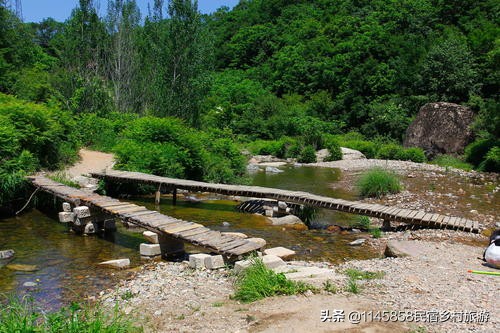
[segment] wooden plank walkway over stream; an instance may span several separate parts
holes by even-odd
[[[45,177],[40,175],[27,177],[35,187],[53,195],[76,206],[87,206],[92,209],[99,209],[104,213],[149,230],[170,237],[192,244],[229,257],[237,257],[250,252],[260,249],[263,244],[258,244],[246,239],[229,235],[225,235],[220,232],[211,230],[200,224],[181,220],[161,214],[159,212],[149,210],[145,207],[122,201],[109,197],[87,192],[61,184]]]
[[[291,191],[264,187],[207,183],[197,181],[178,179],[158,176],[136,172],[110,170],[104,173],[92,173],[91,176],[113,182],[150,184],[170,190],[175,194],[178,188],[192,192],[208,192],[220,194],[256,198],[264,198],[306,205],[321,208],[385,219],[385,221],[395,221],[413,225],[435,228],[459,230],[478,233],[480,228],[479,223],[468,219],[423,211],[373,204],[369,204],[358,201],[350,201],[322,196],[300,191]]]

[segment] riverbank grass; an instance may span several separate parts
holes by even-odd
[[[366,197],[381,197],[388,194],[392,194],[400,192],[402,188],[398,176],[392,172],[385,170],[381,168],[372,168],[362,174],[357,183],[360,191],[361,196]]]
[[[25,297],[21,299],[15,297],[11,297],[5,300],[2,300],[0,308],[0,333],[22,332],[39,333],[37,332],[64,333],[136,333],[143,332],[142,328],[135,326],[131,319],[121,314],[117,307],[110,309],[105,308],[98,304],[93,306],[88,305],[84,306],[74,303],[70,306],[54,312],[47,312],[36,306],[31,298]]]
[[[233,297],[235,299],[247,303],[253,302],[264,298],[279,295],[291,295],[303,293],[309,290],[315,291],[314,287],[302,282],[297,282],[287,279],[283,273],[276,273],[266,267],[260,258],[251,258],[252,264],[239,275],[236,281],[236,291]]]

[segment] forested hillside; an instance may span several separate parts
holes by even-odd
[[[466,158],[477,167],[492,171],[500,164],[499,134],[500,30],[499,24],[500,2],[493,0],[468,1],[460,0],[318,0],[314,1],[284,0],[242,0],[234,9],[222,8],[211,15],[200,15],[195,0],[152,1],[149,13],[140,13],[135,0],[110,0],[107,4],[107,14],[100,18],[93,0],[82,0],[64,23],[49,18],[39,23],[22,23],[7,7],[5,0],[0,0],[0,93],[16,97],[2,96],[0,106],[0,177],[3,189],[27,172],[40,168],[53,168],[74,158],[79,144],[116,152],[121,168],[174,176],[225,182],[241,181],[245,169],[239,150],[244,146],[256,153],[270,153],[284,157],[297,157],[306,163],[314,160],[311,150],[323,148],[338,151],[339,144],[362,150],[369,157],[400,158],[422,162],[425,158],[418,150],[405,151],[398,146],[413,116],[427,102],[447,101],[471,106],[476,113],[475,129],[477,140],[467,152]],[[33,145],[26,133],[42,126],[56,136],[50,151],[38,151],[43,146]],[[378,149],[385,145],[394,153],[383,155]],[[37,126],[32,114],[18,110],[34,107]],[[42,157],[56,150],[53,162]],[[33,163],[18,163],[28,157]],[[39,107],[25,102],[46,104]],[[0,196],[0,203],[8,196]]]

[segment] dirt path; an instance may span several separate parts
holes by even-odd
[[[112,168],[114,164],[114,155],[112,154],[89,150],[85,149],[81,149],[79,153],[81,159],[74,165],[65,171],[72,178],[83,175],[86,175],[92,172],[98,172]]]

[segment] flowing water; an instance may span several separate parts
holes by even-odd
[[[120,279],[126,278],[134,269],[123,271],[115,271],[99,267],[97,263],[110,259],[131,258],[133,268],[141,264],[138,252],[139,245],[143,240],[138,230],[129,230],[118,224],[118,231],[107,237],[83,237],[70,232],[65,225],[60,224],[54,216],[32,210],[22,216],[0,220],[0,249],[14,249],[16,253],[14,260],[9,264],[37,266],[35,271],[11,270],[0,260],[0,293],[29,294],[49,308],[55,308],[72,300],[95,294],[102,290],[110,287]],[[162,198],[160,207],[155,207],[153,197],[144,197],[133,200],[137,203],[178,218],[201,223],[215,230],[242,232],[252,237],[265,238],[269,246],[284,246],[298,251],[297,259],[308,260],[325,260],[333,262],[340,262],[350,258],[367,258],[376,256],[375,251],[366,246],[360,247],[347,246],[349,242],[359,237],[359,234],[338,234],[330,233],[325,230],[296,230],[279,226],[271,226],[264,216],[242,213],[235,210],[237,202],[213,195],[200,202],[186,202],[180,194],[177,206],[171,206],[171,197]],[[338,170],[323,168],[305,168],[283,167],[284,173],[274,174],[257,173],[252,176],[254,185],[306,191],[323,195],[352,199],[353,195],[345,191],[333,190],[331,185],[339,179],[340,174]],[[346,224],[353,217],[345,214],[328,211],[319,214],[318,221],[323,224]],[[37,287],[24,287],[25,282],[37,282]],[[191,247],[187,246],[187,251],[196,251]]]

